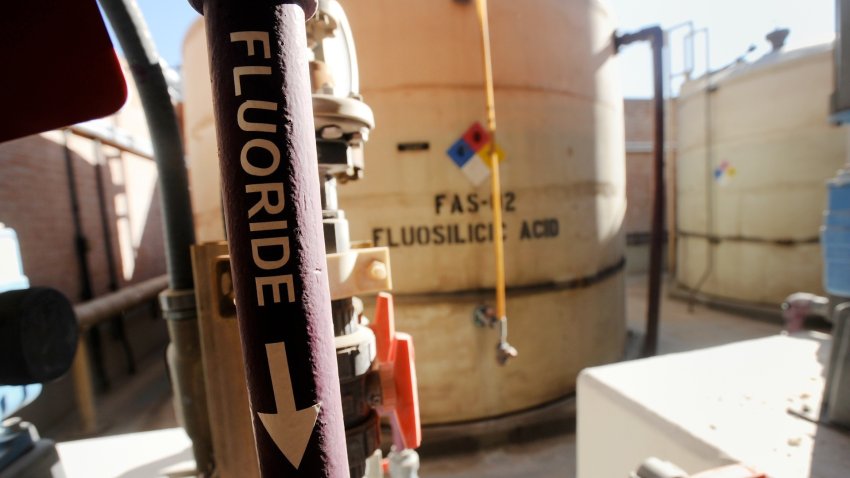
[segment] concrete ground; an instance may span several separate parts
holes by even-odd
[[[658,353],[664,354],[704,348],[773,335],[780,333],[782,329],[782,322],[779,309],[777,307],[775,321],[758,320],[697,304],[692,307],[686,301],[670,299],[665,286],[662,297]],[[642,336],[645,328],[647,286],[645,276],[630,276],[627,280],[627,323],[630,330]]]
[[[576,436],[571,428],[561,435],[524,443],[512,443],[470,453],[447,456],[422,456],[421,475],[426,478],[495,477],[511,478],[516,477],[531,478],[574,477],[576,466]],[[691,350],[773,335],[781,331],[781,323],[778,310],[776,321],[772,323],[743,317],[697,305],[691,310],[686,302],[669,299],[665,293],[661,307],[660,331],[658,351],[662,354]],[[646,299],[647,289],[644,275],[632,275],[627,280],[627,314],[628,326],[638,341],[645,331]]]
[[[576,459],[576,439],[572,425],[567,425],[562,433],[525,441],[504,441],[500,444],[481,447],[472,451],[457,450],[450,454],[423,453],[420,473],[424,478],[486,477],[500,478],[571,477],[575,475]],[[695,349],[777,334],[781,329],[778,310],[776,322],[759,321],[697,305],[692,312],[686,303],[670,299],[665,296],[661,308],[661,320],[659,353],[669,353]],[[101,398],[98,406],[101,425],[97,434],[101,436],[177,426],[172,409],[167,376],[162,365],[152,363],[125,386],[119,387],[109,396]],[[646,286],[645,275],[628,277],[627,298],[627,315],[628,325],[638,339],[643,334],[646,306]],[[76,430],[76,420],[72,418],[54,430],[42,430],[43,435],[60,440],[82,438]]]
[[[420,475],[424,478],[462,478],[483,477],[494,478],[571,477],[575,476],[576,460],[576,437],[574,433],[567,433],[562,435],[528,442],[500,446],[477,452],[444,456],[422,457]]]

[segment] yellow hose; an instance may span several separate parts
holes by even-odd
[[[496,271],[496,310],[498,319],[502,321],[506,320],[506,289],[504,259],[504,251],[501,198],[500,169],[497,150],[496,133],[497,128],[492,63],[491,59],[487,0],[476,0],[476,7],[481,31],[482,59],[484,69],[487,116],[487,122],[491,137],[490,159],[491,175],[491,185],[494,231],[494,247]]]

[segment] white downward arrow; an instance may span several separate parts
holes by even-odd
[[[306,449],[318,416],[321,404],[317,404],[302,410],[296,410],[286,352],[284,342],[266,344],[266,348],[276,406],[276,414],[258,413],[263,424],[275,443],[287,459],[298,469]]]

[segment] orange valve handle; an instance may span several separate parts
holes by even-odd
[[[418,448],[421,443],[421,427],[415,367],[415,356],[412,336],[395,331],[393,304],[391,294],[379,293],[376,300],[376,310],[372,329],[376,337],[378,370],[381,383],[382,401],[377,410],[380,415],[389,418],[393,432],[393,441],[397,449]]]

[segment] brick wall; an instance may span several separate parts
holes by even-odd
[[[88,246],[87,256],[93,293],[97,296],[109,292],[110,277],[107,261],[106,238],[103,231],[101,207],[105,207],[108,231],[119,287],[138,282],[164,273],[165,269],[159,200],[155,185],[155,166],[152,161],[125,153],[107,160],[112,166],[103,165],[100,169],[103,178],[106,202],[101,203],[96,184],[98,170],[94,155],[94,143],[90,140],[70,134],[68,141],[74,180],[77,190],[81,231]],[[74,302],[81,300],[82,284],[81,268],[75,252],[75,234],[63,136],[62,132],[50,132],[0,144],[0,221],[16,230],[20,242],[24,271],[33,286],[49,286],[60,290]],[[122,222],[130,222],[130,237],[121,242],[127,232],[121,230]],[[118,181],[112,171],[121,168],[123,177]],[[104,147],[106,153],[111,155],[117,152]],[[122,261],[122,254],[135,260]],[[116,207],[126,209],[117,214]]]
[[[626,99],[624,104],[627,178],[626,188],[627,196],[627,210],[624,223],[627,234],[634,236],[648,234],[651,228],[652,182],[653,156],[651,150],[646,152],[646,146],[650,146],[653,138],[653,105],[651,100]]]
[[[33,286],[50,286],[62,292],[73,302],[81,302],[83,293],[81,269],[75,250],[75,234],[66,157],[69,153],[79,204],[80,227],[87,244],[87,258],[93,295],[98,296],[109,292],[111,280],[107,257],[113,258],[117,287],[124,287],[166,273],[156,166],[153,160],[101,145],[99,157],[95,141],[76,134],[52,131],[0,144],[0,222],[15,229],[20,243],[24,271]],[[165,322],[157,318],[156,308],[146,304],[125,314],[124,325],[136,361],[159,355],[168,341]],[[69,374],[59,380],[46,385],[41,397],[19,414],[37,425],[43,432],[68,417],[75,405],[72,381]],[[127,374],[125,352],[117,338],[117,323],[106,322],[99,327],[106,377],[116,386]],[[102,125],[112,126],[146,142],[147,134],[138,97],[131,82],[128,102],[118,114],[100,121]],[[105,201],[101,201],[97,186],[98,171],[102,177]],[[105,212],[108,238],[104,233],[102,208]]]

